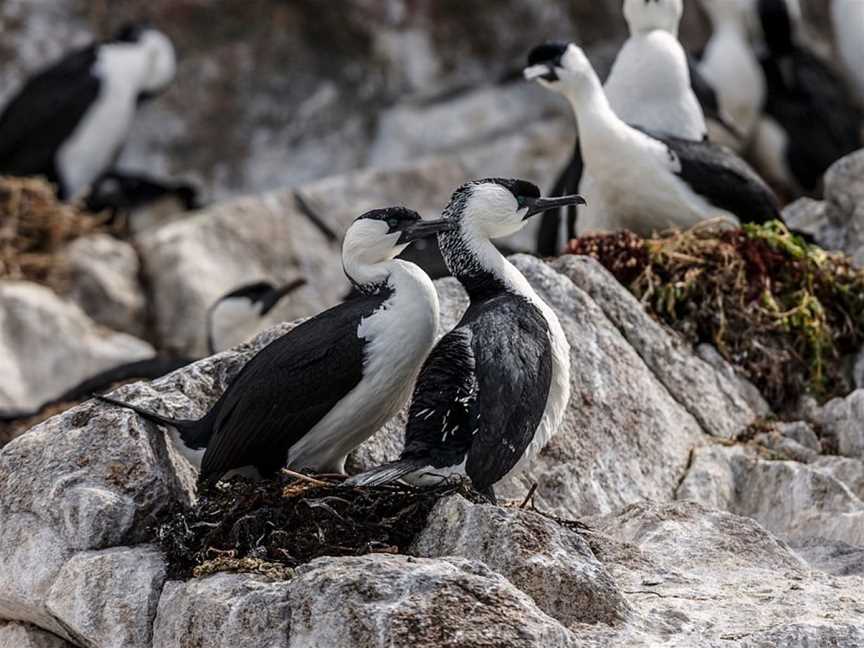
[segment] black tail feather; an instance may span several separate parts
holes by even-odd
[[[393,482],[418,469],[429,463],[423,462],[416,460],[397,460],[383,465],[353,476],[344,482],[344,486],[378,486]]]
[[[182,433],[193,428],[199,421],[194,420],[176,419],[165,417],[143,409],[135,405],[114,399],[110,397],[96,394],[95,398],[107,403],[134,411],[135,413],[149,421],[159,424],[177,428],[181,433],[181,436],[185,436]]]

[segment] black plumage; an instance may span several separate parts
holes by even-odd
[[[787,136],[785,161],[800,189],[812,193],[818,189],[822,176],[835,161],[862,147],[861,128],[862,114],[842,79],[825,63],[794,39],[792,20],[785,0],[760,0],[758,7],[767,50],[760,58],[766,81],[767,92],[764,113],[775,121]]]
[[[442,468],[466,463],[465,472],[479,492],[487,492],[516,465],[529,445],[542,418],[551,383],[552,367],[548,325],[540,311],[524,297],[506,291],[481,300],[474,300],[458,325],[439,342],[421,370],[410,408],[402,461]]]
[[[266,346],[250,360],[204,417],[197,420],[177,420],[163,417],[112,399],[102,399],[132,409],[149,420],[176,427],[183,442],[192,449],[205,449],[201,467],[201,478],[217,479],[232,469],[253,466],[263,475],[271,475],[285,464],[288,450],[323,418],[363,377],[364,340],[356,335],[361,320],[375,312],[391,294],[391,289],[381,285],[375,291],[339,305],[308,320]]]
[[[675,174],[697,194],[701,196],[713,206],[732,213],[743,223],[760,223],[774,219],[782,219],[779,204],[774,193],[750,165],[728,148],[709,142],[697,142],[663,135],[640,129],[648,135],[662,142],[680,163],[680,170]]]
[[[87,111],[99,95],[101,83],[93,70],[97,59],[97,45],[92,45],[74,52],[31,78],[0,114],[0,174],[19,176],[42,175],[59,186],[61,198],[66,196],[67,188],[63,187],[55,162],[58,150],[73,133]]]

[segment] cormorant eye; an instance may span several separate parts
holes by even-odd
[[[389,226],[391,230],[397,228],[399,224],[398,220],[394,218],[392,218],[388,220],[388,226]]]

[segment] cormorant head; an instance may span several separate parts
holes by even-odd
[[[348,229],[343,242],[343,259],[347,270],[350,264],[374,265],[394,258],[408,247],[413,241],[434,235],[451,227],[447,220],[422,220],[418,213],[404,207],[388,207],[367,212],[357,218]]]
[[[540,45],[531,50],[528,57],[528,64],[524,71],[524,77],[528,80],[535,80],[545,87],[565,95],[568,89],[578,86],[584,81],[596,75],[590,62],[582,49],[573,43],[552,42]]]
[[[261,330],[262,320],[282,298],[306,284],[306,279],[300,278],[278,287],[268,281],[259,281],[244,285],[229,292],[221,297],[209,308],[207,316],[208,336],[208,345],[210,354],[225,350],[246,340]]]
[[[467,229],[489,239],[505,237],[519,231],[530,217],[548,210],[565,206],[586,203],[581,196],[576,195],[545,199],[541,197],[540,191],[537,186],[527,181],[515,179],[491,178],[469,182],[463,185],[456,191],[444,213],[448,220],[460,223],[463,231]]]
[[[683,0],[624,0],[623,12],[631,34],[638,34],[660,29],[677,36],[679,23],[683,13]]]
[[[142,81],[140,92],[143,98],[149,98],[162,91],[173,81],[176,73],[176,54],[170,39],[164,34],[147,23],[135,23],[126,25],[116,32],[109,42],[119,44],[129,44],[140,48],[146,59],[146,67]]]

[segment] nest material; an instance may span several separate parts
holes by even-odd
[[[739,366],[778,412],[794,405],[805,392],[821,400],[847,394],[852,388],[844,359],[858,350],[864,342],[864,272],[855,268],[844,254],[831,254],[789,232],[783,224],[775,221],[762,225],[749,225],[732,230],[706,226],[645,239],[628,232],[572,240],[568,252],[592,256],[605,266],[647,306],[652,314],[696,343],[712,342],[729,361]]]
[[[41,179],[0,177],[0,279],[21,279],[30,280],[56,287],[66,279],[60,251],[70,240],[104,229],[104,219],[78,210],[76,207],[60,202],[50,184]]]
[[[338,483],[316,480],[298,480],[284,474],[275,480],[254,482],[241,478],[219,483],[202,492],[193,507],[174,510],[156,527],[156,536],[167,558],[171,578],[186,578],[222,571],[249,571],[275,578],[289,578],[296,566],[322,556],[352,556],[373,553],[405,553],[425,525],[428,515],[437,501],[446,495],[459,494],[474,502],[486,501],[465,483],[445,483],[435,487],[422,489],[403,484],[356,488],[342,487]]]

